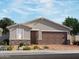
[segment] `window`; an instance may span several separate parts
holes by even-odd
[[[17,39],[22,39],[23,38],[24,30],[20,28],[16,29],[16,35]]]

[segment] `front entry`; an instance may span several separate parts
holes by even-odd
[[[38,40],[37,42],[38,38],[38,31],[31,31],[31,44],[38,44]]]

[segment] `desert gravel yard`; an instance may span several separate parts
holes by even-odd
[[[79,50],[79,46],[75,45],[38,45],[39,47],[48,46],[50,50]]]
[[[14,45],[10,46],[9,47],[7,51],[11,50],[11,51],[24,50],[24,51],[27,50],[55,50],[53,51],[57,50],[55,51],[59,50],[57,51],[68,50],[79,50],[79,46],[75,45],[58,45],[54,44],[56,45],[52,44],[54,45],[30,45],[26,46],[28,45],[22,46],[18,48],[18,45]],[[0,47],[0,51],[4,50],[4,51],[8,48],[5,48],[8,46],[1,46]],[[3,47],[5,47],[4,48],[3,50]],[[1,48],[1,47],[2,47],[2,48]]]
[[[34,48],[32,47],[36,46],[44,50],[45,48],[44,49],[45,46],[49,48],[46,49],[51,50],[79,50],[79,46],[75,45],[58,45],[54,44],[56,45],[52,44],[54,45],[29,45],[29,47]],[[16,47],[15,45],[14,50],[16,50],[17,46]],[[33,49],[32,48],[32,50],[33,50]]]
[[[30,50],[17,50],[13,51],[15,50],[9,51],[0,51],[0,59],[79,59],[79,46],[73,45],[30,45],[30,47],[37,46],[41,48],[45,47],[46,46],[49,48],[47,49],[40,50],[38,49],[32,50],[34,49]]]

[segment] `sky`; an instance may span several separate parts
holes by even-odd
[[[17,23],[22,23],[27,22],[33,20],[37,18],[43,17],[55,22],[60,23],[61,24],[65,19],[65,18],[69,16],[72,17],[79,19],[79,0],[0,0],[0,19],[4,18],[2,17],[7,17],[13,20]]]

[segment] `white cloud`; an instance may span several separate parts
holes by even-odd
[[[21,14],[28,14],[32,12],[38,12],[38,13],[45,14],[45,15],[51,11],[53,11],[51,9],[52,8],[52,0],[13,0],[12,4],[6,9],[3,10],[4,13],[10,13],[14,11]],[[26,5],[28,3],[28,4],[37,4],[37,6],[36,6],[37,8],[32,8]],[[28,12],[30,12],[28,13]],[[24,5],[25,4],[25,5]],[[24,7],[25,6],[25,7]]]
[[[49,0],[13,0],[12,4],[6,9],[3,9],[3,12],[7,14],[8,13],[9,14],[14,11],[17,13],[18,13],[22,15],[25,14],[23,15],[27,15],[31,14],[32,11],[33,13],[36,12],[42,15],[46,16],[50,16],[55,14],[59,14],[61,11],[57,9],[58,8],[54,6],[54,3],[56,3],[62,6],[64,6],[64,3],[60,2],[61,1]],[[37,4],[31,7],[29,5],[33,5],[31,4]],[[63,12],[68,12],[66,10]],[[35,7],[37,8],[32,8]],[[27,5],[27,4],[28,4],[28,5]]]
[[[11,17],[4,13],[0,13],[0,19],[4,17],[6,17],[11,18]]]
[[[23,0],[13,0],[13,1],[10,5],[10,6],[5,9],[1,10],[4,12],[2,13],[9,14],[14,11],[16,11],[16,12],[21,14],[25,14],[25,12],[23,12],[23,11],[19,9],[20,5],[25,1]]]
[[[58,1],[54,0],[53,2],[58,5],[63,6],[65,6],[65,3],[62,1],[56,0]],[[66,2],[66,1],[65,0],[65,2]]]
[[[52,1],[50,0],[40,0],[41,3],[50,3]]]
[[[44,14],[45,14],[51,11],[52,5],[52,0],[33,0],[33,3],[35,3],[39,6],[36,6],[39,8],[32,8],[28,6],[27,9],[27,10],[34,11]],[[30,2],[31,2],[31,1],[30,0]]]
[[[8,10],[6,9],[1,10],[4,12],[2,13],[8,13]]]
[[[74,2],[72,2],[69,0],[64,2],[64,0],[60,1],[61,0],[12,0],[12,1],[7,8],[1,10],[3,14],[0,14],[0,16],[7,16],[10,15],[8,16],[13,15],[15,14],[12,14],[13,12],[18,13],[16,16],[18,17],[16,17],[13,18],[17,18],[18,20],[18,18],[23,19],[21,20],[31,17],[29,15],[37,17],[35,16],[44,16],[56,19],[59,20],[57,19],[62,18],[69,15],[69,12],[71,12],[71,10],[74,11],[72,9],[74,5],[73,6]],[[77,5],[75,5],[76,8],[74,9],[78,10],[77,7]],[[19,17],[18,16],[18,15],[21,16],[23,17]],[[73,5],[72,7],[70,6]]]
[[[13,8],[13,12],[14,11],[21,14],[28,14],[28,12],[26,12],[18,8]]]
[[[53,6],[54,0],[13,0],[13,1],[10,6],[6,9],[3,9],[3,12],[6,14],[11,14],[14,10],[17,14],[18,13],[22,15],[25,14],[23,15],[28,15],[32,13],[33,11],[33,13],[36,12],[42,15],[45,15],[46,16],[59,13],[59,11],[58,10],[54,10],[55,7]],[[33,4],[37,4],[31,7],[29,6],[30,5],[32,5]],[[29,4],[28,7],[27,4]],[[37,7],[35,8],[32,7]]]

